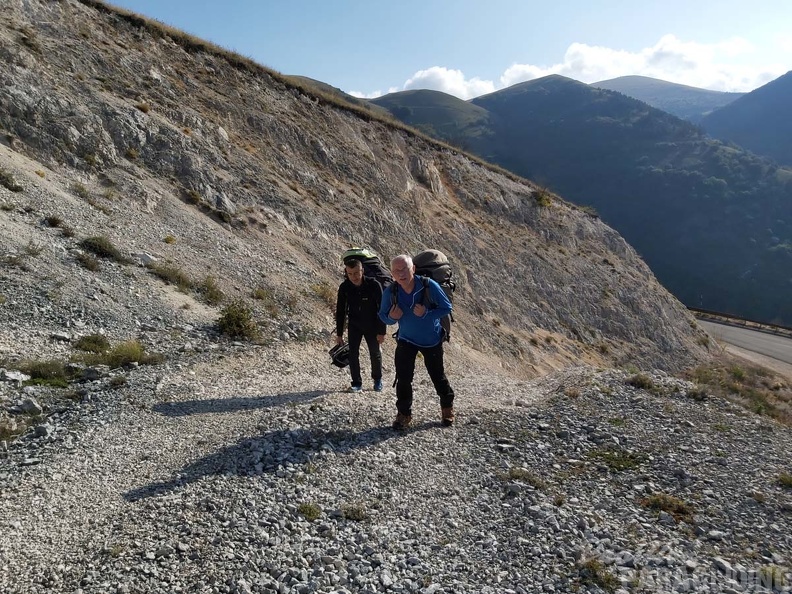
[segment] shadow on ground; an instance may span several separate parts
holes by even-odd
[[[251,397],[215,398],[177,402],[159,403],[152,407],[152,410],[165,416],[174,417],[179,417],[197,414],[234,412],[242,410],[250,410],[277,407],[292,403],[297,404],[304,403],[330,393],[326,391],[316,390],[318,391],[286,393],[267,396]]]
[[[284,464],[298,465],[309,463],[321,451],[328,450],[343,454],[357,449],[369,447],[393,438],[418,431],[440,427],[440,422],[428,422],[414,427],[404,432],[396,431],[388,427],[377,427],[358,432],[343,430],[330,431],[322,429],[308,429],[304,428],[275,430],[258,437],[245,439],[234,445],[225,447],[186,466],[172,479],[148,484],[124,493],[124,498],[131,502],[163,494],[212,474],[235,474],[241,476],[253,476],[274,472]]]

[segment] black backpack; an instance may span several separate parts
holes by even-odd
[[[453,294],[457,284],[452,280],[453,274],[450,264],[446,255],[438,250],[428,249],[417,254],[412,258],[415,266],[415,274],[425,278],[430,278],[440,285],[448,299],[453,303]],[[444,332],[444,341],[449,341],[451,334],[451,324],[454,320],[452,313],[441,318],[440,322]],[[424,281],[424,289],[420,302],[430,308],[437,306],[430,301],[425,304],[426,298],[430,298],[427,283]],[[397,298],[397,286],[392,292],[392,300],[395,305]]]
[[[329,350],[329,354],[331,358],[331,364],[339,368],[343,368],[349,365],[349,344],[345,342],[340,345],[336,345]]]
[[[359,260],[363,264],[364,276],[375,279],[380,285],[384,294],[388,287],[393,283],[393,279],[389,270],[383,266],[377,255],[373,252],[365,248],[354,247],[345,251],[342,256],[345,266],[354,260]]]

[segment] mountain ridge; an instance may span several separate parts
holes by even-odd
[[[782,206],[789,197],[791,172],[761,157],[706,137],[696,125],[621,94],[592,87],[565,77],[555,76],[527,82],[471,100],[490,112],[485,131],[458,140],[466,149],[507,169],[549,187],[574,202],[593,207],[637,248],[664,284],[687,305],[770,322],[787,323],[792,314],[786,304],[773,296],[785,292],[784,275],[775,272],[789,266],[785,252],[792,238]],[[447,111],[444,129],[453,129],[453,112]]]
[[[713,112],[701,120],[701,126],[712,136],[737,144],[758,154],[768,156],[780,164],[788,166],[792,165],[792,127],[790,121],[792,98],[792,70],[784,75],[741,97],[737,100]]]
[[[645,102],[654,107],[698,124],[707,115],[741,97],[745,93],[715,91],[671,82],[646,76],[630,75],[591,83],[591,86],[612,90]]]

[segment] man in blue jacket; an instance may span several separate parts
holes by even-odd
[[[397,412],[393,425],[393,429],[406,429],[412,421],[413,381],[417,353],[422,352],[426,369],[440,399],[442,425],[451,426],[454,421],[454,392],[445,376],[443,354],[443,331],[439,319],[451,313],[452,305],[439,284],[429,278],[415,275],[415,267],[409,255],[399,255],[391,260],[391,272],[395,281],[383,297],[379,312],[380,319],[388,325],[399,324],[395,357]],[[393,297],[394,290],[396,294],[395,303]]]

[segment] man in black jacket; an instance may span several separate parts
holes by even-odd
[[[351,376],[350,392],[358,392],[362,390],[362,382],[359,357],[359,350],[362,339],[365,338],[369,351],[372,369],[371,376],[374,382],[374,391],[382,391],[382,357],[380,345],[384,342],[386,326],[379,318],[378,314],[382,298],[382,288],[374,278],[365,277],[362,262],[358,260],[351,260],[345,265],[346,279],[339,285],[336,309],[336,344],[342,344],[345,321],[348,317],[349,364]]]

